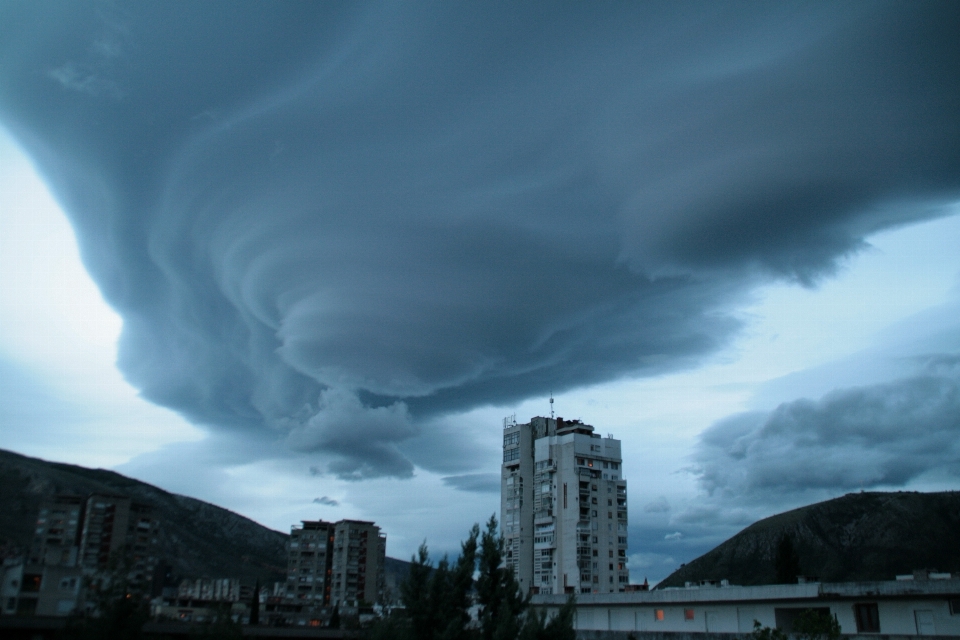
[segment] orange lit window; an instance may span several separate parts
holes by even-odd
[[[692,609],[685,609],[684,612],[684,619],[687,620],[694,620],[694,610]]]
[[[654,614],[655,620],[658,621],[663,621],[664,619],[664,610],[662,609],[655,609]]]

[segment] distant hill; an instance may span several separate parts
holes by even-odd
[[[731,584],[747,585],[770,584],[776,581],[774,564],[778,545],[784,532],[789,535],[798,554],[802,573],[828,582],[888,580],[916,569],[934,569],[953,572],[960,570],[960,492],[921,493],[913,492],[880,493],[871,492],[854,494],[796,509],[758,521],[711,551],[682,567],[662,581],[657,587],[683,586],[688,581],[728,579]]]
[[[154,506],[161,525],[158,541],[158,556],[172,565],[174,574],[184,578],[203,577],[235,577],[250,581],[259,579],[263,582],[281,581],[285,578],[287,534],[272,530],[236,513],[199,500],[168,492],[151,485],[110,471],[36,459],[0,449],[0,550],[6,549],[6,554],[29,549],[40,502],[58,493],[88,494],[97,492],[123,495]],[[404,579],[409,563],[387,558],[388,582]]]

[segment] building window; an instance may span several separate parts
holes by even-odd
[[[949,607],[951,615],[960,615],[960,599],[949,600]]]
[[[856,603],[854,607],[855,618],[858,632],[873,633],[880,633],[880,627],[879,616],[877,603]]]
[[[519,459],[520,453],[519,448],[515,448],[511,449],[504,450],[504,462],[507,462]]]
[[[664,614],[664,610],[662,609],[655,609],[654,612],[654,617],[655,621],[664,621],[665,616]]]
[[[566,509],[568,500],[567,495],[568,497],[567,488],[567,483],[563,483],[563,508]]]
[[[690,621],[694,620],[694,609],[684,609],[684,619]]]

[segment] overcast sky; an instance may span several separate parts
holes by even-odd
[[[960,481],[960,6],[955,3],[612,3],[606,4],[39,2],[0,3],[0,447],[46,458],[108,468],[230,508],[281,531],[302,519],[371,518],[386,529],[390,556],[406,558],[424,538],[436,552],[453,551],[470,526],[497,510],[502,417],[545,415],[552,391],[559,416],[581,419],[622,440],[629,489],[631,570],[634,581],[659,579],[761,516],[853,491],[957,489]]]

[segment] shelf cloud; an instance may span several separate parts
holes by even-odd
[[[323,460],[314,471],[352,480],[412,476],[417,465],[451,465],[441,446],[415,463],[403,447],[427,428],[455,433],[453,414],[630,376],[648,376],[692,366],[730,341],[741,326],[734,312],[757,285],[780,280],[814,286],[880,230],[939,216],[960,196],[960,42],[955,33],[960,7],[949,2],[803,6],[574,5],[548,13],[537,7],[448,4],[117,3],[6,3],[0,11],[0,120],[31,155],[74,224],[86,266],[124,322],[118,366],[144,396],[216,431],[267,433]],[[956,422],[934,422],[956,411],[957,377],[929,374],[882,388],[841,391],[822,400],[789,402],[771,415],[735,417],[707,431],[698,458],[705,488],[750,490],[767,482],[856,486],[898,482],[952,451]],[[472,492],[490,489],[470,453],[458,455],[447,484]],[[866,447],[870,455],[848,471],[828,463],[805,471],[802,464],[847,447]],[[891,459],[908,420],[921,419],[923,438],[899,460]],[[797,448],[796,464],[778,479],[764,460],[783,445]]]

